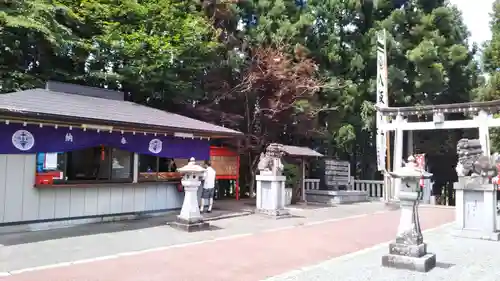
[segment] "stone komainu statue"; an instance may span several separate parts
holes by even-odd
[[[458,176],[471,176],[492,177],[498,175],[497,168],[497,164],[500,163],[500,159],[498,153],[491,156],[484,156],[481,146],[480,141],[476,139],[471,140],[467,139],[462,139],[458,142],[457,147],[458,161],[456,169]]]
[[[283,145],[274,143],[272,143],[267,146],[265,154],[261,153],[259,162],[257,167],[261,175],[264,174],[277,175],[281,175],[283,170],[283,165],[281,161],[281,157],[283,156],[284,152]]]

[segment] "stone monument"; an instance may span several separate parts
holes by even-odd
[[[177,218],[176,221],[171,224],[172,227],[185,231],[190,232],[209,229],[209,224],[203,221],[203,218],[200,212],[198,201],[198,190],[201,184],[200,177],[202,177],[206,169],[196,164],[194,158],[191,157],[187,165],[176,170],[184,175],[181,182],[184,188],[185,194],[180,214]]]
[[[266,152],[261,154],[258,166],[259,173],[256,177],[256,212],[267,215],[274,218],[280,218],[289,217],[290,213],[285,208],[285,187],[286,177],[282,175],[283,169],[284,168],[281,159],[283,152],[283,146],[280,144],[272,143],[267,147]]]
[[[456,205],[455,209],[456,215],[456,229],[451,233],[455,236],[460,237],[500,241],[500,234],[497,230],[496,224],[497,206],[497,189],[490,179],[498,174],[497,165],[499,161],[498,154],[491,156],[478,156],[470,155],[460,156],[464,154],[464,148],[459,145],[456,146],[459,154],[459,161],[457,165],[458,182],[453,185],[456,192]],[[467,163],[465,166],[460,161]],[[478,139],[473,141],[479,142]],[[480,150],[481,155],[483,150]]]
[[[401,209],[401,215],[395,242],[389,244],[389,254],[382,256],[382,266],[401,269],[405,269],[422,272],[427,272],[436,266],[436,255],[427,252],[427,246],[424,242],[420,226],[418,208],[419,201],[421,190],[419,183],[422,178],[429,178],[433,175],[417,167],[413,157],[410,157],[408,162],[405,167],[400,168],[394,172],[390,172],[391,177],[401,179],[399,196]]]

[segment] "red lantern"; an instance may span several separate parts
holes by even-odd
[[[417,167],[421,169],[421,170],[425,170],[425,154],[418,154],[414,156],[416,157],[415,158],[417,163]],[[423,189],[425,184],[425,178],[422,176],[419,183],[421,188]]]
[[[101,161],[104,161],[105,159],[105,150],[104,145],[100,145],[101,153]]]

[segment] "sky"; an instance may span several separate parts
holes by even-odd
[[[458,7],[462,11],[464,22],[467,26],[471,35],[469,44],[476,43],[480,46],[485,41],[491,39],[491,34],[489,26],[490,17],[489,14],[491,11],[494,0],[450,0],[450,2]]]

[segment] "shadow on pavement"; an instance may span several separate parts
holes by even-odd
[[[74,237],[87,236],[99,234],[113,233],[138,230],[163,226],[167,227],[167,223],[175,220],[178,212],[157,216],[153,216],[147,215],[131,220],[75,225],[67,227],[35,231],[0,234],[0,245],[9,246],[23,244]],[[248,215],[252,213],[237,213],[214,208],[213,212],[202,214],[206,221],[210,221],[238,216]],[[214,225],[210,230],[216,230]]]
[[[215,231],[223,229],[224,228],[222,228],[218,226],[212,225],[212,223],[209,227],[209,231]]]
[[[436,267],[438,268],[445,269],[449,269],[455,266],[455,264],[443,262],[436,262]]]
[[[54,229],[15,233],[1,234],[0,237],[0,244],[5,246],[32,243],[50,240],[73,237],[86,236],[98,234],[122,232],[125,231],[130,231],[155,227],[166,225],[167,222],[172,220],[176,217],[173,215],[165,215],[167,216],[148,217],[125,221],[109,222],[86,224]]]

